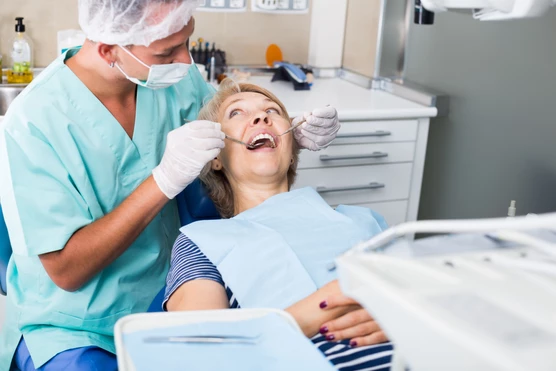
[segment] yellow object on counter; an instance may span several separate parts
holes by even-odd
[[[10,84],[26,84],[30,83],[33,79],[34,75],[32,70],[30,68],[28,71],[20,72],[15,72],[14,70],[10,69],[6,72],[7,78],[7,82]]]
[[[33,80],[32,49],[32,40],[25,35],[25,26],[23,23],[23,17],[16,17],[17,24],[15,26],[15,36],[11,43],[11,55],[10,65],[7,72],[7,81],[10,85],[14,83],[21,84],[25,84],[29,83]]]

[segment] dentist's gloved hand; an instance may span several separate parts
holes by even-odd
[[[302,116],[297,117],[293,120],[292,125],[293,126],[303,120],[307,121],[306,122],[294,130],[294,136],[299,145],[304,148],[315,151],[325,148],[336,138],[336,135],[340,128],[340,124],[338,119],[338,115],[336,109],[332,107],[324,107],[326,108],[316,109],[311,113],[307,112]]]
[[[221,129],[220,124],[208,121],[193,121],[178,128],[168,133],[166,147],[161,161],[159,165],[153,169],[152,173],[155,181],[162,192],[171,200],[178,194],[198,176],[205,165],[216,157],[224,146],[224,140],[225,136]]]

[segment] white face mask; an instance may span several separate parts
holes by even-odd
[[[127,52],[131,56],[140,63],[149,69],[148,77],[146,81],[142,81],[136,78],[128,76],[117,63],[115,65],[126,78],[138,85],[152,89],[157,89],[166,88],[179,82],[187,75],[192,64],[181,63],[161,64],[154,64],[150,66],[147,65],[130,52],[127,48],[120,46],[120,48]],[[191,58],[192,63],[193,63],[193,59]]]

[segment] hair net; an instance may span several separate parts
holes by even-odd
[[[89,40],[114,45],[140,45],[147,46],[157,40],[164,38],[181,30],[189,21],[194,11],[199,5],[202,0],[78,0],[79,24]]]

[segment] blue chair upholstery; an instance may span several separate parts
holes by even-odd
[[[210,198],[202,182],[198,179],[197,179],[192,183],[181,193],[176,197],[180,216],[180,221],[182,226],[186,225],[199,220],[220,219],[220,216],[214,204]]]
[[[185,190],[176,197],[181,225],[186,225],[199,220],[219,219],[221,218],[214,204],[210,198],[204,186],[200,180],[196,179],[193,183],[188,186]],[[161,312],[165,291],[164,287],[156,296],[150,306],[147,312]]]
[[[8,262],[12,252],[7,229],[2,211],[1,203],[0,205],[0,294],[5,295],[7,291],[6,274]]]

